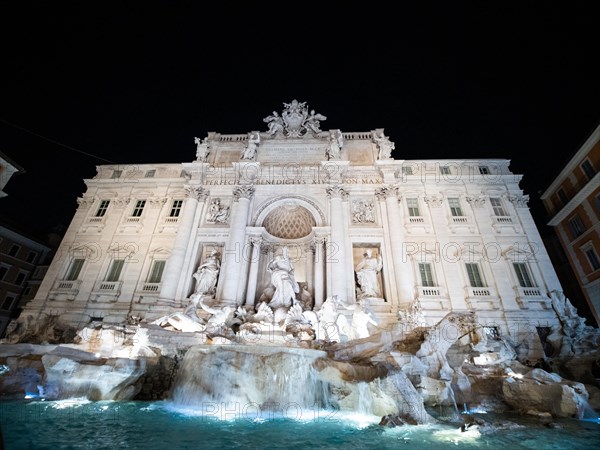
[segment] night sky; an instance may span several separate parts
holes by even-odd
[[[4,190],[10,195],[0,201],[0,218],[39,235],[69,223],[76,209],[76,199],[86,190],[82,179],[94,177],[97,165],[109,162],[124,164],[194,161],[195,155],[194,136],[203,137],[209,132],[238,133],[267,129],[262,119],[295,98],[328,118],[321,125],[324,130],[338,128],[346,132],[383,128],[395,143],[395,158],[509,158],[513,172],[524,174],[522,189],[531,196],[530,208],[543,233],[547,220],[538,197],[600,122],[600,75],[598,71],[598,9],[593,2],[524,2],[416,2],[419,6],[390,1],[394,8],[367,1],[354,8],[343,2],[337,9],[313,2],[291,2],[240,6],[233,2],[185,2],[0,2],[0,25],[3,43],[0,76],[0,150],[25,168],[26,173],[13,177]]]

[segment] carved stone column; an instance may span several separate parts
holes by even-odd
[[[177,230],[177,235],[170,256],[166,262],[164,272],[160,297],[161,300],[174,300],[183,267],[187,245],[194,225],[194,220],[199,203],[203,203],[210,193],[201,186],[197,186],[185,185],[186,197],[180,218],[179,226]]]
[[[334,185],[326,189],[327,194],[330,199],[330,214],[331,236],[330,245],[334,252],[333,257],[327,260],[331,265],[332,287],[331,295],[337,295],[339,300],[345,303],[349,301],[347,294],[348,288],[347,274],[345,269],[346,265],[345,225],[343,220],[344,214],[342,201],[348,198],[348,192],[338,185]]]
[[[326,241],[325,238],[318,238],[320,237],[314,239],[314,259],[313,257],[314,265],[314,309],[319,310],[323,304],[324,298],[324,276],[325,268],[324,264],[325,258],[324,245]]]
[[[305,279],[307,286],[309,292],[313,290],[314,286],[314,246],[311,242],[311,244],[303,246],[302,249],[303,253],[306,255],[304,259],[305,265]]]
[[[252,245],[252,250],[250,264],[250,268],[247,286],[246,297],[245,303],[247,310],[254,306],[256,293],[258,272],[260,259],[260,247],[262,241],[260,237],[251,237],[250,241]]]
[[[230,235],[224,249],[223,256],[223,266],[221,272],[224,276],[221,302],[226,305],[233,306],[240,305],[246,293],[246,289],[238,283],[242,277],[243,262],[246,229],[249,210],[250,202],[255,190],[254,185],[242,185],[235,188],[233,192],[234,196],[234,205],[231,217]]]
[[[412,268],[408,257],[405,253],[403,247],[403,243],[405,239],[401,208],[399,206],[398,191],[397,187],[392,185],[380,188],[375,194],[380,201],[385,200],[387,214],[388,232],[392,254],[392,261],[388,261],[387,264],[392,263],[394,268],[394,274],[398,296],[398,305],[401,309],[411,304],[414,299],[414,278]]]

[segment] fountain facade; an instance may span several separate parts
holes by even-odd
[[[81,395],[90,399],[163,399],[178,407],[213,414],[290,414],[291,408],[310,413],[319,410],[354,411],[386,418],[385,424],[437,422],[426,408],[444,405],[459,413],[458,405],[499,408],[518,407],[531,414],[576,417],[598,400],[596,380],[583,380],[590,370],[583,370],[575,381],[532,366],[550,358],[587,356],[590,364],[597,359],[598,332],[585,324],[564,296],[527,206],[527,200],[506,160],[406,161],[390,157],[395,146],[381,129],[364,132],[320,131],[326,116],[308,113],[308,105],[294,100],[279,114],[268,116],[269,131],[237,135],[210,134],[197,142],[197,159],[190,163],[100,167],[79,202],[79,208],[37,294],[12,328],[0,350],[1,390],[7,395],[20,395],[23,386],[43,392],[49,400]]]

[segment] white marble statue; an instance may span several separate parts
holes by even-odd
[[[264,122],[268,123],[268,128],[269,126],[268,132],[270,136],[274,136],[283,133],[284,129],[284,125],[283,118],[274,110],[272,114],[263,119]]]
[[[208,305],[204,302],[205,297],[201,297],[198,303],[201,308],[205,311],[211,314],[207,322],[207,331],[213,331],[219,328],[225,328],[230,320],[233,319],[236,308],[228,306],[218,307],[212,307]]]
[[[208,143],[208,139],[206,136],[203,140],[199,140],[201,139],[197,137],[196,136],[194,140],[197,146],[197,150],[196,154],[197,160],[205,163],[210,153],[209,145]]]
[[[372,250],[368,248],[363,255],[363,259],[358,263],[355,269],[358,283],[361,291],[360,298],[371,297],[381,298],[381,293],[378,278],[378,274],[382,268],[382,260],[380,254],[376,258],[372,256]]]
[[[378,326],[378,322],[374,319],[370,311],[365,307],[361,301],[359,301],[352,307],[347,307],[354,310],[352,318],[351,331],[352,329],[352,339],[359,339],[369,337],[370,333],[368,329],[368,325],[369,323],[375,326]]]
[[[210,223],[227,223],[230,213],[230,207],[222,204],[220,198],[216,198],[211,201],[211,204],[207,213],[206,221]]]
[[[389,140],[389,137],[385,136],[382,130],[381,133],[373,132],[373,140],[377,143],[379,150],[378,156],[378,160],[388,159],[391,158],[391,153],[395,148],[395,144]]]
[[[252,161],[255,159],[256,155],[257,148],[260,143],[260,135],[258,131],[254,131],[256,132],[251,132],[249,136],[248,143],[244,148],[241,155],[242,160]]]
[[[288,250],[286,246],[277,251],[274,257],[269,263],[267,268],[271,275],[271,283],[276,288],[269,303],[270,308],[276,309],[282,307],[290,307],[294,302],[296,298],[296,294],[300,291],[294,276],[294,266],[288,255]]]
[[[343,336],[349,338],[352,332],[348,325],[345,317],[339,310],[341,306],[340,302],[337,298],[337,295],[326,299],[317,313],[318,325],[316,335],[318,339],[330,342],[341,342]]]
[[[217,281],[221,265],[218,257],[219,253],[214,249],[211,253],[199,267],[193,276],[196,280],[195,294],[206,295],[210,296],[214,295]]]
[[[342,132],[339,130],[335,130],[330,132],[329,141],[329,146],[327,150],[327,154],[328,160],[332,160],[339,159],[344,140]]]
[[[321,132],[320,125],[320,121],[323,121],[327,119],[327,117],[321,114],[315,112],[314,108],[310,113],[310,114],[306,119],[304,123],[306,130],[311,132],[317,134]]]

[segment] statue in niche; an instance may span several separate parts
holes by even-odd
[[[379,149],[378,160],[388,159],[391,158],[391,153],[395,148],[395,144],[388,139],[390,138],[384,135],[383,131],[379,132],[381,133],[373,132],[373,139],[377,144]]]
[[[229,217],[230,211],[229,206],[223,205],[222,206],[221,201],[218,197],[212,200],[212,201],[208,211],[207,218],[207,222],[212,223],[227,223]]]
[[[275,110],[271,115],[263,119],[264,122],[268,123],[268,128],[269,126],[268,132],[270,136],[278,135],[283,133],[284,129],[284,123],[282,118]]]
[[[202,162],[206,162],[210,152],[208,141],[208,139],[206,136],[203,140],[199,140],[201,139],[197,137],[196,136],[194,140],[197,146],[197,150],[196,154],[197,160]]]
[[[328,160],[332,160],[339,159],[344,140],[342,132],[339,130],[335,130],[330,132],[329,141],[329,146],[327,150],[327,154]]]
[[[294,266],[288,255],[288,247],[283,247],[277,251],[274,257],[269,263],[267,268],[271,275],[271,282],[275,289],[272,297],[268,305],[274,309],[282,307],[290,307],[294,302],[296,298],[296,294],[300,292],[299,286],[294,277]]]
[[[353,203],[352,219],[353,223],[375,223],[374,203],[372,202],[362,200],[358,200]]]
[[[307,131],[317,134],[321,132],[320,125],[320,121],[323,121],[327,119],[327,117],[321,114],[315,112],[314,108],[310,114],[305,120],[304,125]]]
[[[196,281],[196,286],[194,294],[205,296],[214,296],[221,265],[218,257],[219,253],[214,249],[211,253],[197,269],[197,270],[193,275]]]
[[[382,268],[382,259],[379,254],[376,258],[372,256],[372,250],[368,248],[363,255],[363,259],[358,263],[355,269],[357,280],[361,291],[359,298],[373,297],[377,298],[381,298],[381,292],[378,280],[378,274]]]
[[[255,159],[256,155],[257,148],[260,143],[260,135],[258,131],[250,132],[248,143],[244,148],[241,155],[242,160],[252,161]]]

